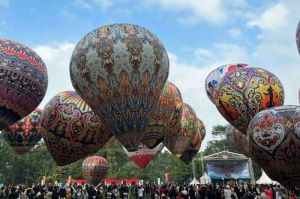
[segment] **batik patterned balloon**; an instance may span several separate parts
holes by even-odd
[[[296,42],[298,50],[299,55],[300,53],[300,20],[299,20],[296,32]]]
[[[248,136],[242,133],[235,128],[231,125],[228,125],[226,128],[226,139],[229,145],[230,145],[238,149],[240,153],[244,154],[245,156],[250,157],[249,151],[249,147]]]
[[[205,126],[204,124],[200,118],[197,118],[198,122],[197,120],[198,124],[198,128],[200,132],[202,141],[203,141],[206,135],[206,131]]]
[[[169,70],[169,62],[167,53],[163,45],[155,35],[146,29],[137,25],[125,24],[113,24],[104,26],[89,33],[82,38],[77,45],[73,53],[70,65],[70,71],[72,83],[74,87],[79,94],[96,113],[102,119],[106,122],[110,129],[127,150],[132,151],[136,150],[141,142],[145,133],[144,129],[148,122],[147,118],[150,111],[158,101],[161,92],[167,79]]]
[[[180,123],[181,128],[180,129],[179,134],[174,142],[167,146],[165,145],[175,156],[179,158],[186,163],[190,163],[199,150],[201,145],[201,137],[200,132],[198,128],[198,122],[196,114],[192,108],[188,104],[184,103],[183,102],[182,113]]]
[[[300,177],[299,173],[300,169],[300,106],[282,106],[278,107],[272,108],[259,112],[251,121],[248,130],[250,151],[251,157],[259,163],[270,177],[288,188],[296,187],[300,189]]]
[[[82,164],[82,172],[89,184],[96,185],[98,185],[101,181],[106,175],[108,171],[108,161],[104,158],[100,156],[92,156],[85,159]]]
[[[150,111],[149,118],[149,122],[145,129],[145,134],[142,143],[144,144],[151,149],[155,147],[160,143],[162,142],[164,136],[168,126],[175,113],[177,107],[181,105],[181,107],[183,102],[182,99],[181,94],[179,90],[175,85],[170,82],[167,82],[165,86],[163,91],[160,96],[159,103]]]
[[[211,101],[211,102],[215,103],[214,101],[216,93],[216,89],[218,84],[224,76],[239,68],[243,68],[248,67],[248,64],[240,63],[236,63],[238,64],[229,64],[223,65],[210,72],[206,79],[205,86],[206,91],[207,95]]]
[[[43,99],[47,89],[48,80],[46,66],[40,57],[31,49],[19,43],[13,41],[0,38],[0,131],[18,121],[29,114],[34,111]]]
[[[75,91],[66,91],[60,93],[52,98],[46,105],[41,117],[41,129],[44,141],[50,154],[58,165],[61,166],[69,164],[96,152],[113,136],[107,129],[97,116]]]
[[[5,140],[13,149],[17,154],[22,155],[28,152],[36,145],[38,141],[40,141],[42,137],[41,132],[40,117],[42,113],[41,109],[37,108],[30,114],[24,118],[14,124],[3,130],[2,131],[3,136]]]
[[[142,144],[139,145],[139,149],[137,151],[129,152],[127,151],[125,147],[123,147],[123,149],[129,158],[141,169],[146,169],[149,164],[158,154],[163,148],[164,147],[162,143],[161,143],[152,149],[149,149],[146,145]]]
[[[260,111],[271,107],[283,105],[284,101],[284,92],[283,87],[280,81],[276,76],[269,72],[263,69],[257,68],[253,68],[249,67],[235,70],[224,77],[220,82],[216,90],[217,90],[215,102],[216,107],[224,118],[232,125],[237,129],[243,133],[246,133],[248,125],[253,116]]]

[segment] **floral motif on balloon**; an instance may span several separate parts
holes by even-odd
[[[216,93],[216,89],[218,84],[224,76],[230,73],[239,68],[244,68],[250,66],[247,64],[241,63],[238,63],[234,64],[229,64],[223,65],[217,68],[210,72],[206,79],[205,86],[206,91],[207,95],[212,102],[215,103],[214,100]]]
[[[250,67],[238,69],[225,76],[220,82],[217,88],[217,94],[215,100],[215,104],[217,108],[223,117],[232,125],[237,129],[246,135],[247,128],[250,121],[254,115],[262,110],[272,107],[283,105],[284,101],[284,90],[282,85],[280,81],[276,76],[269,72],[263,69],[257,68],[253,68]]]
[[[168,129],[169,124],[172,119],[177,107],[181,105],[182,107],[182,99],[181,94],[179,90],[175,85],[170,82],[167,82],[160,96],[158,104],[151,110],[149,116],[148,115],[149,122],[145,129],[145,134],[142,143],[144,144],[151,149],[152,148],[156,147],[159,143],[161,143],[165,134],[165,133]]]
[[[45,106],[41,119],[41,132],[47,148],[50,154],[59,166],[67,165],[96,152],[112,137],[112,135],[97,116],[75,91],[66,91],[58,94],[51,99]]]
[[[82,172],[89,184],[94,185],[98,185],[101,181],[106,175],[108,171],[108,161],[104,158],[100,156],[92,156],[85,159],[82,164]]]
[[[299,19],[298,25],[296,31],[296,43],[298,50],[299,55],[300,53],[300,21]]]
[[[300,169],[300,138],[299,134],[300,130],[300,106],[281,106],[268,109],[260,112],[255,116],[254,116],[249,125],[248,131],[249,141],[249,146],[251,157],[259,163],[270,177],[283,185],[287,188],[291,188],[295,187],[300,188],[300,178],[298,174]]]
[[[13,149],[17,154],[22,155],[28,152],[40,141],[42,137],[41,132],[40,117],[42,113],[41,109],[37,108],[30,114],[24,118],[10,126],[2,131],[3,136],[5,140]]]
[[[19,43],[13,41],[0,38],[0,131],[18,121],[29,114],[36,109],[44,97],[47,89],[48,81],[46,66],[40,57],[31,49]]]
[[[238,149],[240,153],[244,154],[245,156],[250,157],[249,151],[249,147],[248,136],[242,133],[235,128],[231,125],[228,125],[226,128],[226,139],[229,145],[230,145]]]
[[[192,107],[185,103],[183,103],[182,112],[180,123],[180,128],[179,133],[176,140],[175,139],[173,143],[168,143],[169,145],[165,145],[175,156],[179,158],[187,164],[188,164],[192,161],[193,157],[197,154],[201,146],[201,141],[202,141],[200,132],[198,128],[198,120],[196,114],[193,109]]]
[[[148,116],[150,111],[158,101],[160,94],[163,89],[169,73],[169,61],[167,53],[162,43],[155,35],[145,28],[136,25],[128,24],[114,24],[101,27],[87,34],[78,42],[72,55],[70,66],[70,72],[72,83],[77,92],[107,125],[118,139],[128,150],[133,151],[137,149],[145,134],[144,129],[148,122]]]
[[[161,143],[152,149],[149,149],[146,145],[142,144],[139,145],[139,149],[136,151],[128,152],[124,146],[123,149],[129,158],[141,169],[146,169],[149,164],[158,154],[163,148],[164,147],[162,143]]]

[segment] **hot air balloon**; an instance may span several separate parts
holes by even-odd
[[[58,94],[51,99],[45,106],[41,119],[41,129],[43,138],[50,154],[58,165],[61,166],[69,164],[94,153],[107,143],[106,142],[112,137],[112,135],[97,116],[81,98],[75,91],[66,91]]]
[[[183,105],[183,109],[181,117],[180,125],[181,125],[180,129],[179,134],[174,142],[175,143],[166,143],[169,145],[165,145],[175,156],[179,158],[183,161],[188,164],[192,161],[193,157],[196,155],[200,148],[202,139],[201,138],[200,129],[198,129],[199,125],[198,124],[198,120],[196,114],[192,108],[192,107],[185,103]],[[164,140],[163,143],[165,143]]]
[[[38,141],[40,141],[42,137],[41,132],[40,117],[42,113],[41,109],[37,108],[30,114],[24,118],[14,124],[3,130],[2,131],[3,136],[5,140],[13,149],[17,154],[22,155],[28,152],[36,145]]]
[[[205,86],[206,91],[207,95],[211,101],[211,102],[215,103],[214,100],[216,93],[216,89],[218,84],[224,76],[239,68],[244,68],[250,66],[247,64],[241,63],[237,63],[235,64],[229,64],[223,65],[210,72],[206,79]]]
[[[141,169],[146,169],[149,164],[157,155],[163,148],[164,147],[162,143],[161,143],[152,149],[149,149],[146,145],[142,144],[140,144],[138,151],[128,152],[124,146],[123,148],[128,157]]]
[[[250,157],[249,151],[249,147],[248,136],[242,133],[236,129],[231,125],[228,125],[226,128],[226,139],[229,145],[230,145],[238,149],[240,153],[244,154],[245,156]]]
[[[300,53],[300,20],[299,20],[296,32],[296,42],[298,50],[299,55]]]
[[[101,181],[106,175],[108,171],[108,161],[104,158],[100,156],[92,156],[85,159],[82,164],[82,172],[89,184],[96,185],[100,183]]]
[[[291,188],[295,187],[300,188],[300,175],[299,177],[300,164],[300,106],[281,106],[268,109],[260,112],[254,116],[249,125],[248,131],[249,141],[249,147],[252,158],[257,161],[271,178],[277,181],[287,188]]]
[[[159,103],[150,111],[149,118],[149,122],[145,129],[145,134],[142,143],[146,145],[147,147],[151,149],[155,147],[160,143],[162,142],[164,136],[168,126],[174,115],[177,107],[182,105],[183,101],[182,100],[181,94],[179,90],[175,85],[170,82],[167,82],[165,86],[163,91],[160,96]]]
[[[40,57],[31,49],[19,43],[13,41],[0,38],[0,131],[18,121],[29,114],[36,109],[44,97],[47,89],[48,80],[46,66]]]
[[[70,66],[70,74],[73,86],[78,93],[106,124],[113,133],[128,151],[136,151],[145,134],[144,128],[148,123],[148,116],[150,111],[158,102],[160,94],[163,89],[168,76],[169,66],[169,62],[167,53],[163,45],[155,35],[145,28],[136,25],[126,24],[114,24],[101,27],[85,35],[78,43],[72,55]]]
[[[205,126],[201,119],[199,118],[197,118],[197,123],[198,121],[197,125],[198,123],[198,128],[200,132],[202,141],[203,141],[206,135],[206,131]]]
[[[245,134],[247,130],[248,125],[253,116],[260,111],[271,107],[283,105],[284,101],[284,92],[283,87],[280,81],[276,76],[269,72],[263,69],[257,68],[247,67],[249,68],[241,68],[234,71],[230,73],[223,78],[218,85],[217,90],[215,101],[215,104],[218,110],[225,119],[238,130]]]

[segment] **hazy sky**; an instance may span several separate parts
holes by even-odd
[[[70,57],[75,45],[85,34],[94,29],[107,24],[127,22],[143,26],[150,30],[160,38],[168,52],[171,61],[169,80],[176,84],[182,93],[185,102],[191,105],[197,113],[198,117],[203,120],[207,128],[207,135],[201,148],[203,150],[207,142],[212,139],[210,131],[215,124],[227,124],[206,95],[204,88],[205,79],[209,72],[220,65],[241,62],[267,69],[280,78],[284,86],[286,97],[285,104],[298,104],[298,93],[300,77],[300,57],[297,51],[295,40],[295,31],[300,15],[300,0],[280,0],[276,1],[266,0],[140,0],[55,0],[48,1],[44,0],[0,0],[0,37],[17,41],[34,49],[43,59],[47,66],[49,78],[48,90],[45,98],[40,106],[42,108],[49,100],[53,96],[59,92],[66,90],[73,90],[69,76],[69,67]]]

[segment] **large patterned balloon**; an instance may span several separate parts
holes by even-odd
[[[70,69],[71,79],[74,87],[79,94],[96,113],[101,118],[106,122],[110,129],[122,144],[130,151],[136,151],[145,134],[144,128],[148,123],[148,115],[150,111],[158,101],[161,92],[167,79],[169,70],[169,62],[167,53],[163,45],[155,35],[146,29],[137,25],[125,24],[113,24],[104,26],[89,33],[82,38],[77,45],[73,53],[70,65]]]
[[[164,136],[168,126],[175,113],[176,109],[178,106],[182,106],[183,103],[180,91],[179,90],[175,85],[169,82],[167,82],[165,86],[163,91],[160,96],[159,103],[150,111],[149,118],[149,122],[145,129],[145,134],[142,143],[144,144],[151,149],[155,147],[160,143],[162,142]]]
[[[181,117],[180,125],[181,125],[180,131],[178,136],[174,143],[167,143],[170,145],[166,146],[175,156],[179,158],[186,163],[190,163],[199,150],[201,145],[201,140],[202,142],[200,131],[196,114],[192,108],[188,104],[184,103],[183,105],[183,109]]]
[[[98,185],[101,181],[106,175],[108,171],[108,161],[104,158],[100,156],[92,156],[85,159],[82,164],[82,172],[86,179],[87,179],[88,183],[94,185]]]
[[[18,121],[29,114],[34,111],[43,99],[47,89],[48,81],[46,66],[40,57],[31,49],[19,43],[13,41],[0,38],[0,130],[1,130]]]
[[[300,177],[299,173],[300,169],[300,106],[283,106],[272,108],[259,112],[251,121],[248,128],[249,142],[251,157],[259,163],[270,177],[288,188],[296,187],[300,189]]]
[[[41,109],[37,108],[30,114],[24,118],[14,124],[3,130],[2,131],[3,136],[6,141],[14,150],[17,154],[22,155],[28,152],[36,145],[38,141],[40,141],[42,137],[41,132],[40,117],[42,113]]]
[[[44,141],[50,154],[59,166],[61,166],[69,164],[94,153],[102,147],[112,136],[104,125],[89,107],[75,91],[66,91],[58,94],[51,99],[46,105],[41,117],[41,129]]]
[[[215,103],[214,100],[216,93],[216,89],[218,84],[224,76],[239,68],[243,68],[248,67],[248,64],[241,63],[238,63],[234,64],[229,64],[223,65],[210,72],[206,79],[205,86],[206,91],[207,95],[212,102]]]
[[[206,131],[205,126],[201,119],[199,118],[197,118],[198,126],[198,128],[200,132],[202,141],[203,141],[206,135]]]
[[[127,155],[139,168],[144,169],[149,165],[149,164],[157,155],[163,148],[164,147],[162,143],[161,143],[152,149],[149,149],[148,147],[143,144],[140,144],[138,151],[128,152],[124,146],[123,148],[124,150]]]
[[[220,82],[217,88],[217,94],[215,100],[215,104],[217,108],[224,118],[237,129],[243,133],[247,133],[247,128],[250,121],[254,115],[262,110],[272,107],[282,105],[284,101],[284,92],[283,87],[280,81],[276,76],[269,72],[263,69],[257,68],[247,67],[249,68],[241,68],[234,71],[225,76]]]
[[[226,139],[229,145],[230,145],[238,149],[240,152],[241,153],[248,157],[250,157],[249,151],[249,147],[248,136],[242,133],[236,129],[231,125],[228,125],[226,128]]]
[[[299,55],[300,53],[300,20],[299,20],[296,32],[296,42],[298,50]]]

